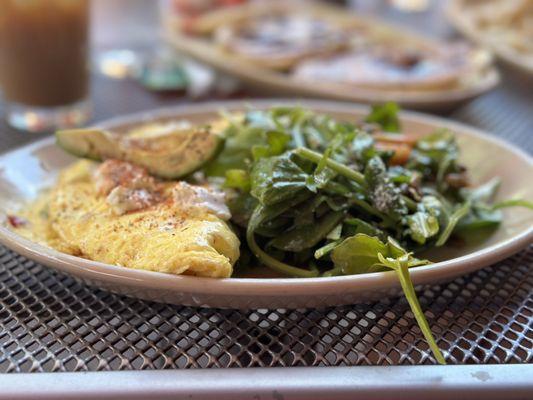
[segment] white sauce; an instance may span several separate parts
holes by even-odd
[[[200,186],[193,186],[183,182],[178,182],[172,190],[173,199],[177,207],[190,212],[207,212],[215,215],[224,220],[229,220],[231,216],[230,212],[225,203],[225,196],[223,192],[216,190]]]

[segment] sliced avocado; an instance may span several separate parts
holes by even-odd
[[[96,129],[86,128],[88,129],[81,129],[61,130],[56,132],[56,143],[67,152],[78,157],[87,158],[94,160],[100,160],[108,158],[116,158],[117,147],[115,138],[107,131]]]
[[[217,155],[223,146],[223,137],[212,132],[207,128],[194,128],[166,130],[161,134],[154,134],[153,129],[147,129],[145,135],[139,135],[138,129],[134,135],[118,134],[96,128],[63,130],[56,132],[57,144],[69,153],[79,157],[101,160],[112,158],[127,161],[145,168],[152,174],[161,178],[174,179],[185,176],[197,170]]]

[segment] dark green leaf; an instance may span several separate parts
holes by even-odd
[[[385,131],[392,132],[400,132],[401,127],[398,115],[399,109],[398,105],[391,102],[380,105],[376,105],[372,106],[371,112],[366,118],[366,122],[375,123],[381,126]]]
[[[411,154],[407,164],[407,168],[416,170],[422,172],[426,178],[434,176],[439,186],[443,185],[445,176],[448,172],[455,171],[457,167],[458,148],[453,133],[444,129],[425,136],[418,140]]]
[[[373,157],[368,162],[365,169],[365,177],[370,193],[370,199],[373,205],[378,211],[387,215],[393,218],[398,218],[407,213],[407,208],[398,188],[392,183],[387,173],[386,168],[382,160],[378,157]]]
[[[348,236],[352,236],[361,233],[371,236],[377,237],[384,240],[385,235],[380,229],[358,218],[349,218],[344,220],[345,228],[345,234]]]
[[[408,253],[395,241],[391,238],[388,238],[387,243],[383,243],[379,238],[370,236],[365,234],[357,234],[346,239],[340,244],[334,248],[331,254],[335,267],[341,268],[344,274],[356,274],[381,271],[388,266],[383,264],[379,257],[380,254],[386,259],[393,263],[397,258],[404,257],[407,265],[411,267],[428,264],[428,260],[419,260]]]
[[[251,194],[259,200],[262,205],[270,205],[281,202],[293,196],[298,192],[302,190],[307,190],[306,186],[309,175],[304,172],[292,159],[290,152],[281,156],[264,158],[257,161],[254,165],[251,174]]]
[[[286,251],[297,252],[311,248],[317,244],[326,237],[337,224],[341,221],[344,216],[343,212],[332,212],[324,216],[311,225],[305,225],[297,227],[285,233],[278,236],[270,242],[270,245],[276,248]]]
[[[232,196],[227,196],[226,202],[230,211],[232,216],[231,220],[236,224],[242,227],[246,227],[253,211],[258,203],[256,199],[247,193],[242,193]]]

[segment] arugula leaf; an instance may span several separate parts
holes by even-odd
[[[251,186],[250,177],[247,171],[242,169],[230,169],[226,171],[225,176],[226,178],[224,183],[224,187],[229,188],[238,189],[244,192],[249,192]]]
[[[363,131],[357,131],[357,133],[351,144],[352,150],[355,154],[357,160],[361,161],[364,165],[371,158],[375,156],[377,152],[374,146],[375,142],[371,135]]]
[[[501,224],[502,219],[502,215],[501,211],[490,207],[480,203],[477,203],[472,205],[470,212],[457,223],[454,232],[456,231],[463,232],[469,230],[476,230],[496,228]]]
[[[270,245],[278,249],[286,251],[297,252],[314,247],[316,245],[327,236],[336,225],[344,218],[344,212],[331,212],[322,217],[311,224],[299,226],[285,233],[278,236],[271,241]]]
[[[390,102],[380,105],[373,105],[370,113],[365,120],[366,122],[375,123],[379,124],[385,131],[392,132],[400,132],[401,127],[398,115],[399,109],[398,105],[395,103]]]
[[[385,237],[384,232],[377,228],[373,225],[362,220],[358,218],[349,218],[344,220],[345,231],[347,236],[352,236],[361,233],[371,236],[374,236],[382,239]]]
[[[262,158],[255,162],[251,172],[251,194],[259,200],[262,205],[270,205],[281,202],[293,196],[298,192],[302,190],[306,190],[309,175],[302,170],[292,159],[292,153],[287,153],[276,157]]]
[[[473,188],[464,188],[459,191],[463,199],[472,201],[473,203],[480,202],[487,204],[492,201],[501,183],[501,179],[499,177],[495,177],[487,182],[477,187]]]
[[[355,235],[347,238],[332,251],[331,256],[335,266],[341,269],[343,273],[348,275],[383,271],[384,267],[379,259],[378,254],[388,257],[396,258],[407,253],[399,244],[389,237],[385,244],[379,238],[360,233]],[[407,260],[407,265],[411,267],[427,264],[430,261],[417,259],[410,254]]]
[[[269,157],[279,155],[283,153],[287,148],[288,144],[291,140],[291,136],[283,132],[279,131],[266,131],[266,145],[256,145],[252,147],[251,152],[252,150],[253,159],[257,160],[264,157]]]
[[[231,218],[232,222],[241,227],[247,228],[246,227],[251,216],[258,203],[256,199],[246,192],[245,192],[227,196],[226,197],[226,203],[230,211],[232,217]]]
[[[434,244],[439,247],[445,244],[454,230],[456,226],[460,221],[463,218],[470,212],[472,206],[470,201],[466,201],[464,204],[457,208],[449,218],[448,224],[446,226],[439,236],[437,242]]]
[[[448,216],[446,213],[443,205],[439,199],[431,195],[425,195],[417,205],[417,212],[406,217],[405,221],[409,229],[407,232],[413,240],[421,245],[425,244],[427,240],[439,234],[440,226],[446,224],[448,220]]]
[[[387,246],[378,238],[362,234],[357,234],[346,239],[332,251],[331,256],[333,262],[335,266],[341,269],[343,274],[349,275],[380,271],[383,269],[375,267],[379,263],[378,254],[388,254]]]
[[[342,135],[337,135],[333,140],[324,153],[321,159],[316,166],[314,173],[308,178],[307,186],[311,191],[315,192],[319,189],[324,188],[337,174],[335,171],[327,167],[327,163],[332,154],[334,154],[343,144],[345,140]]]
[[[423,137],[417,141],[413,150],[410,154],[409,160],[406,165],[408,169],[413,169],[422,172],[425,178],[429,179],[434,175],[437,184],[441,190],[445,189],[444,178],[448,172],[457,170],[458,147],[453,133],[446,129],[442,129]]]
[[[365,169],[365,177],[370,193],[370,199],[374,207],[379,211],[395,219],[396,219],[407,213],[407,208],[398,188],[392,183],[387,173],[385,165],[379,157],[373,157],[368,162]]]
[[[436,235],[439,231],[439,224],[437,218],[433,215],[425,211],[417,211],[416,213],[407,217],[407,223],[410,231],[410,235],[413,240],[420,244],[425,244],[428,239]]]
[[[254,255],[265,265],[277,271],[290,276],[303,277],[313,277],[318,276],[318,270],[309,270],[297,267],[295,267],[278,260],[265,252],[261,248],[256,242],[254,233],[256,229],[263,221],[266,214],[263,210],[263,206],[258,205],[254,211],[249,221],[246,232],[247,244]]]
[[[252,161],[252,155],[251,150],[254,146],[266,144],[266,135],[263,129],[251,127],[238,122],[234,122],[223,132],[226,139],[224,147],[220,154],[203,168],[207,176],[225,176],[226,171],[230,169],[246,169]]]
[[[428,264],[428,261],[416,259],[391,238],[385,244],[377,238],[362,234],[358,234],[345,240],[333,249],[331,257],[336,267],[329,274],[337,274],[339,269],[344,273],[362,273],[373,272],[391,269],[397,273],[402,289],[420,328],[433,353],[436,360],[441,364],[446,364],[445,360],[432,334],[431,330],[420,305],[409,274],[410,267]]]

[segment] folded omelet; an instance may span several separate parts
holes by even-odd
[[[146,173],[143,169],[122,161],[108,160],[99,165],[86,161],[80,161],[62,173],[56,186],[20,215],[29,222],[17,230],[23,235],[64,252],[100,262],[132,268],[168,273],[220,278],[231,276],[233,265],[239,257],[239,240],[225,221],[231,217],[223,201],[223,195],[207,187],[191,185],[184,182],[169,182],[157,181]]]

